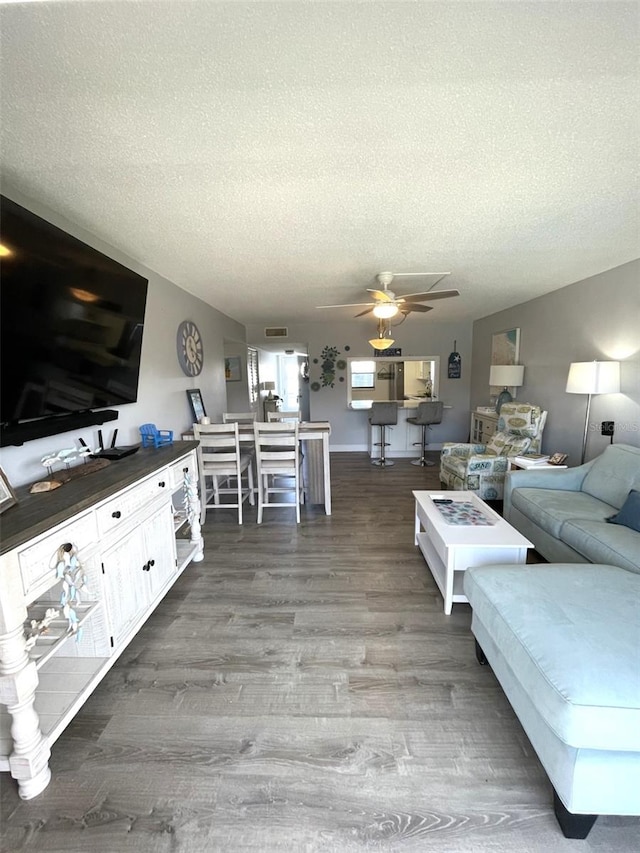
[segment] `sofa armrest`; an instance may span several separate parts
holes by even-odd
[[[586,475],[596,460],[593,460],[585,464],[577,467],[552,471],[548,469],[538,470],[534,468],[523,470],[510,471],[507,475],[505,482],[504,497],[504,517],[508,520],[511,504],[511,492],[517,488],[538,488],[549,490],[581,491],[582,485]]]

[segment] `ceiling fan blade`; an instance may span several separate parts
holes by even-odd
[[[408,294],[397,298],[396,301],[401,302],[429,301],[436,299],[455,297],[460,295],[458,290],[452,289],[451,290],[433,291],[418,293]]]
[[[372,311],[374,306],[370,306],[363,311],[353,316],[356,317],[360,317],[365,315],[371,312]]]
[[[366,288],[367,292],[371,293],[376,300],[386,302],[394,301],[395,294],[389,291],[385,291],[376,289]]]
[[[338,304],[330,305],[316,306],[316,309],[339,308],[348,308],[364,306],[370,306],[372,309],[375,305],[375,303],[366,302],[368,303],[358,302],[360,303],[354,303]]]
[[[399,306],[401,313],[406,314],[414,312],[424,313],[433,310],[433,306],[424,305],[417,303],[407,303]]]
[[[436,279],[433,283],[433,287],[446,276],[444,275],[451,275],[451,272],[393,272],[393,278],[408,278],[412,277],[427,278],[433,277]]]

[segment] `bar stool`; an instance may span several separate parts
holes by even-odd
[[[444,406],[441,401],[436,401],[432,402],[423,402],[418,405],[417,412],[415,417],[407,417],[407,422],[422,427],[421,441],[413,444],[421,446],[421,457],[417,459],[411,460],[411,464],[422,467],[435,465],[435,463],[426,459],[427,439],[427,430],[430,425],[440,423],[442,420]]]
[[[397,424],[398,410],[397,404],[390,402],[373,402],[371,408],[371,415],[369,419],[370,426],[380,426],[381,430],[380,435],[381,441],[376,443],[373,446],[381,446],[380,459],[372,460],[372,464],[382,467],[389,467],[394,465],[394,462],[386,459],[385,452],[385,447],[389,446],[390,442],[385,442],[385,427]]]

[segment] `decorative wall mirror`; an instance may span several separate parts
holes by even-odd
[[[422,357],[394,357],[348,358],[348,407],[354,409],[368,409],[373,402],[395,401],[406,405],[417,404],[422,401],[438,398],[439,388],[440,360],[439,356],[426,356]]]

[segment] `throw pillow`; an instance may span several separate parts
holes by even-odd
[[[518,437],[511,434],[508,444],[504,449],[503,454],[509,456],[514,456],[524,454],[529,448],[531,444],[531,438],[524,436]]]
[[[505,432],[496,431],[489,439],[486,444],[486,448],[485,452],[496,455],[502,455],[506,446],[509,444],[510,436]]]
[[[606,519],[608,522],[622,525],[628,527],[633,530],[640,532],[640,491],[636,490],[631,490],[620,510],[615,514]]]
[[[498,431],[492,435],[486,445],[486,452],[500,456],[512,456],[524,453],[529,447],[532,440],[528,437],[519,437],[510,433]]]
[[[501,407],[498,425],[498,430],[521,436],[535,437],[538,423],[541,413],[540,407],[527,404],[522,404],[513,403],[509,404],[505,404]]]

